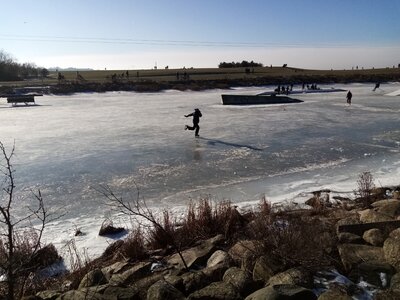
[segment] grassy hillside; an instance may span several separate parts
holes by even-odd
[[[355,76],[360,75],[364,76],[379,75],[388,76],[396,74],[400,75],[400,68],[391,68],[360,70],[311,70],[285,67],[258,67],[256,68],[249,68],[250,72],[246,74],[246,68],[231,68],[227,69],[211,68],[185,69],[170,69],[148,70],[128,70],[129,74],[129,80],[136,81],[147,79],[155,81],[177,81],[177,72],[182,76],[186,72],[191,80],[213,80],[246,79],[268,77],[285,77],[290,78],[296,76],[336,76],[340,77],[347,76]],[[97,82],[105,82],[110,81],[112,74],[124,74],[126,70],[116,70],[102,71],[86,71],[78,72],[87,80]],[[67,80],[76,80],[76,72],[71,71],[62,73]],[[55,80],[58,76],[54,71],[49,77]]]

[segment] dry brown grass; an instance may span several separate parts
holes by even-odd
[[[126,259],[128,259],[132,261],[136,261],[144,259],[148,257],[145,244],[146,244],[144,237],[144,235],[140,227],[135,229],[131,232],[130,233],[127,238],[125,238],[120,250],[120,254],[117,256],[120,256]]]
[[[61,259],[54,245],[53,244],[49,244],[34,252],[34,247],[38,241],[38,236],[36,231],[32,227],[24,230],[16,231],[14,235],[14,248],[13,265],[15,269],[15,282],[16,292],[20,295],[28,294],[29,295],[46,288],[50,283],[55,281],[55,279],[49,278],[44,278],[39,275],[39,271]],[[8,252],[6,244],[0,238],[0,264],[5,265],[8,260],[7,254]],[[2,296],[7,289],[3,284],[0,288],[0,300]]]
[[[187,243],[190,243],[190,239],[194,240],[199,239],[206,239],[219,234],[223,234],[229,241],[235,234],[237,229],[242,226],[245,221],[243,217],[237,211],[235,207],[233,207],[230,201],[222,201],[218,203],[214,203],[209,199],[202,199],[196,204],[190,203],[188,207],[188,212],[186,217],[180,230],[182,235],[189,239]]]
[[[331,246],[335,244],[336,237],[333,225],[329,226],[318,217],[312,217],[316,212],[305,212],[289,211],[274,213],[270,208],[267,201],[263,199],[260,204],[260,210],[254,214],[254,219],[249,225],[246,232],[247,236],[261,241],[263,246],[260,254],[269,255],[279,260],[285,268],[300,266],[310,268],[331,265],[335,262],[333,250]]]
[[[149,247],[153,249],[166,248],[171,244],[171,238],[174,238],[176,234],[176,221],[171,219],[170,214],[168,210],[163,210],[163,216],[162,220],[159,220],[158,223],[159,226],[154,226],[150,229],[149,242]]]
[[[160,226],[153,226],[150,231],[149,246],[152,249],[166,248],[171,245],[171,239],[174,239],[175,244],[182,248],[193,245],[196,241],[209,238],[222,233],[228,240],[233,238],[236,234],[238,230],[246,221],[232,205],[230,201],[223,201],[215,203],[209,199],[202,199],[197,202],[190,202],[187,209],[187,213],[184,219],[180,223],[173,219],[168,211],[164,211],[162,220],[157,221]]]

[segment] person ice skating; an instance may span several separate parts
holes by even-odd
[[[379,88],[380,88],[380,83],[376,83],[374,89],[371,91],[374,91]]]
[[[195,130],[195,136],[198,137],[199,137],[199,132],[200,128],[199,125],[200,117],[202,117],[202,114],[198,108],[196,108],[193,113],[184,116],[187,117],[193,116],[193,126],[191,126],[185,125],[185,130]]]
[[[350,90],[349,90],[346,97],[347,98],[347,102],[350,106],[351,104],[352,94]]]

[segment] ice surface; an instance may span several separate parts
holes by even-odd
[[[136,196],[135,183],[140,187],[140,193],[151,207],[172,209],[178,212],[192,199],[208,196],[215,200],[229,199],[243,207],[258,202],[264,194],[270,201],[303,201],[308,196],[305,192],[326,188],[349,194],[355,189],[357,175],[364,171],[371,171],[380,184],[398,184],[400,169],[400,100],[383,95],[400,89],[400,83],[381,84],[381,93],[372,92],[373,85],[363,84],[337,85],[333,87],[353,91],[352,106],[346,106],[346,92],[302,95],[297,96],[303,103],[296,104],[247,106],[222,106],[220,94],[225,93],[247,93],[256,94],[273,88],[246,88],[228,91],[217,90],[197,92],[168,91],[160,93],[143,93],[121,92],[77,94],[70,96],[45,96],[37,98],[38,106],[12,107],[0,100],[0,139],[9,150],[15,141],[16,153],[14,160],[15,174],[19,200],[18,209],[21,214],[32,198],[32,192],[40,188],[47,205],[52,208],[62,207],[68,213],[58,222],[49,227],[46,236],[60,246],[73,237],[74,227],[80,227],[87,235],[75,239],[92,254],[98,254],[110,240],[98,237],[97,233],[102,221],[113,213],[104,203],[104,198],[95,190],[102,185],[108,185],[125,197]],[[184,124],[191,124],[191,119],[183,116],[193,111],[196,106],[204,113],[200,123],[200,138],[195,139],[193,131],[184,131]]]

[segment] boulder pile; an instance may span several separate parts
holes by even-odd
[[[316,193],[309,202],[311,209],[290,210],[278,212],[273,220],[264,224],[274,229],[275,235],[258,239],[256,234],[248,234],[251,230],[255,231],[257,220],[248,219],[241,234],[234,241],[221,234],[199,241],[191,247],[170,255],[157,255],[157,250],[145,260],[133,262],[127,259],[97,266],[83,276],[77,289],[69,289],[67,283],[53,290],[39,291],[32,299],[152,299],[233,299],[259,300],[292,299],[400,299],[400,199],[377,197],[366,206],[366,202],[346,199],[334,199],[324,196],[321,201],[321,193]],[[319,236],[313,236],[308,232],[302,232],[301,227],[289,227],[294,215],[296,220],[311,222]],[[289,252],[288,248],[292,247],[291,241],[295,241],[301,247],[312,247],[306,249],[294,248],[296,253]],[[326,258],[326,263],[320,263],[321,257]],[[306,252],[310,253],[310,257],[304,257]]]

